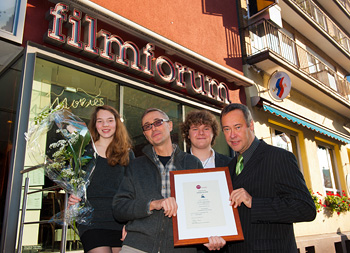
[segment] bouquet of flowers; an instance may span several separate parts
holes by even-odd
[[[28,149],[32,159],[40,164],[44,169],[45,174],[65,191],[79,197],[83,200],[67,210],[65,216],[66,220],[69,224],[78,223],[87,225],[91,220],[93,208],[86,199],[86,189],[89,184],[89,180],[95,167],[95,153],[91,152],[87,156],[86,148],[88,144],[92,142],[91,136],[85,123],[79,118],[64,108],[63,104],[59,104],[56,108],[46,108],[35,117],[31,127],[25,135],[28,145]],[[59,141],[48,144],[48,148],[46,148],[47,133],[53,130],[57,128],[55,135]],[[52,219],[56,222],[61,221],[63,214],[59,213]]]

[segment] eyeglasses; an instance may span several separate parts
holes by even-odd
[[[161,126],[164,122],[168,122],[171,120],[162,119],[158,119],[156,120],[152,123],[150,124],[146,124],[142,126],[143,131],[147,131],[152,129],[152,124],[154,127],[158,127]]]

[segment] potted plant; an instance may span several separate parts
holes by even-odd
[[[319,212],[320,212],[323,207],[325,207],[325,206],[322,202],[321,198],[319,197],[323,197],[321,196],[323,195],[318,192],[317,191],[317,196],[310,188],[309,191],[311,195],[316,207],[316,211]]]
[[[346,195],[344,190],[341,195],[337,193],[335,194],[332,192],[327,192],[327,194],[325,198],[325,204],[326,206],[330,211],[332,213],[336,212],[339,215],[344,212],[349,211],[350,211],[350,200]]]

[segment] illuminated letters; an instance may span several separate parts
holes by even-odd
[[[55,44],[61,44],[65,43],[65,35],[62,34],[62,24],[64,20],[64,23],[67,19],[67,16],[66,11],[67,13],[69,9],[68,6],[62,3],[57,3],[59,4],[56,4],[55,8],[50,8],[50,9],[49,13],[53,16],[52,23],[52,29],[49,29],[46,36],[49,42],[51,42]]]
[[[149,43],[142,49],[143,56],[142,54],[141,59],[141,63],[143,64],[144,68],[143,72],[148,75],[153,76],[154,74],[154,72],[152,70],[152,60],[154,57],[154,52],[153,52],[155,48],[153,44]]]
[[[157,58],[154,65],[154,72],[156,73],[155,80],[162,84],[171,83],[175,80],[175,67],[171,60],[164,56],[161,56]]]
[[[75,9],[74,9],[73,13],[74,14],[69,16],[69,24],[70,22],[71,26],[69,26],[69,33],[72,35],[67,37],[67,45],[72,47],[72,50],[75,51],[81,51],[83,48],[81,40],[80,42],[81,32],[81,12]]]
[[[83,54],[108,64],[113,64],[113,66],[134,72],[145,77],[153,77],[156,82],[163,85],[169,85],[173,88],[182,91],[187,91],[190,95],[199,96],[214,102],[226,104],[230,104],[229,94],[229,90],[226,84],[194,70],[178,62],[173,63],[170,59],[165,56],[161,56],[155,57],[155,46],[151,43],[146,44],[142,49],[141,52],[136,44],[130,41],[124,42],[122,38],[107,31],[101,28],[97,34],[97,20],[87,14],[83,17],[81,11],[74,9],[69,16],[67,25],[69,35],[66,41],[66,37],[62,32],[63,23],[67,22],[67,18],[69,7],[65,4],[61,3],[57,3],[55,7],[50,9],[49,13],[51,17],[50,27],[45,37],[45,41],[57,45],[64,45],[69,50]],[[81,26],[84,26],[84,38],[81,42]]]
[[[85,28],[84,34],[85,38],[84,41],[87,43],[84,43],[84,52],[87,52],[89,56],[93,56],[94,57],[98,56],[98,50],[96,47],[96,29],[97,23],[96,19],[93,18],[87,15],[85,15],[83,23],[83,25]]]

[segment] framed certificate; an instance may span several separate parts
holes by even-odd
[[[213,236],[220,236],[227,241],[244,240],[238,210],[229,205],[229,197],[233,189],[229,172],[228,167],[221,167],[210,169],[201,169],[174,171],[170,171],[171,196],[175,198],[178,205],[177,216],[173,216],[173,223],[174,245],[177,246],[208,243],[208,237]]]

